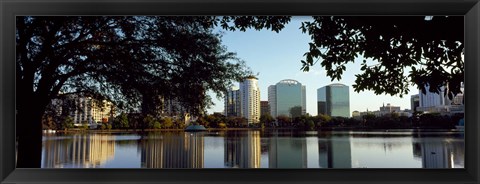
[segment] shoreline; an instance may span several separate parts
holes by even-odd
[[[293,131],[304,132],[315,131],[319,132],[324,131],[328,132],[333,131],[363,131],[370,132],[368,131],[397,132],[406,132],[404,131],[413,132],[459,132],[464,132],[464,131],[457,129],[433,128],[418,128],[420,127],[412,128],[370,128],[336,127],[328,127],[324,128],[320,128],[313,130],[307,130],[295,128],[234,128],[207,128],[206,132],[229,131],[246,131],[250,130],[269,131],[275,130],[284,131]],[[71,129],[69,130],[55,130],[54,134],[55,133],[92,133],[90,132],[99,133],[125,133],[132,132],[136,133],[151,132],[168,132],[185,131],[185,129],[143,129],[145,130],[139,129],[119,129],[103,130],[87,129],[89,130],[81,129]],[[48,130],[42,130],[47,134],[52,132],[45,132]]]

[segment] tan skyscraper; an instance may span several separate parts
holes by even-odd
[[[244,79],[245,80],[240,82],[240,88],[241,116],[247,119],[248,120],[248,124],[254,123],[258,123],[259,122],[260,114],[260,92],[258,84],[258,80],[255,76],[251,76]]]

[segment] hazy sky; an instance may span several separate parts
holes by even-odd
[[[330,77],[326,76],[326,71],[320,66],[320,61],[312,67],[308,73],[301,70],[302,65],[300,61],[306,59],[302,56],[308,49],[308,44],[311,40],[308,34],[303,34],[299,28],[301,26],[301,22],[309,19],[309,17],[293,17],[291,22],[287,24],[285,28],[278,33],[266,30],[259,31],[251,30],[245,32],[235,31],[224,31],[222,42],[226,46],[228,51],[236,52],[238,57],[244,60],[247,66],[251,68],[254,74],[259,73],[258,77],[258,81],[260,88],[260,97],[262,101],[268,101],[268,86],[273,85],[284,79],[294,79],[306,86],[307,113],[313,115],[317,115],[317,97],[316,92],[318,88],[334,83],[338,82],[349,86],[350,92],[350,112],[355,111],[378,110],[381,105],[389,103],[394,106],[399,106],[403,109],[410,109],[410,96],[418,93],[418,88],[411,86],[409,94],[402,97],[397,96],[383,95],[377,96],[372,91],[354,92],[351,86],[355,80],[355,74],[360,73],[360,64],[363,58],[357,58],[355,63],[351,63],[347,65],[347,69],[344,73],[341,81],[331,81]],[[217,99],[212,93],[212,98],[215,105],[212,109],[208,109],[208,113],[221,112],[224,110],[224,103],[223,99]],[[238,87],[239,83],[234,83]]]

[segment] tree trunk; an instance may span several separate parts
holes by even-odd
[[[17,168],[41,168],[42,146],[42,126],[41,121],[43,112],[39,106],[32,104],[36,102],[32,102],[31,106],[22,110],[18,110],[16,126],[17,131],[18,143]]]

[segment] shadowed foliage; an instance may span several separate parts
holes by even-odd
[[[18,158],[17,167],[40,167],[42,127],[41,120],[51,100],[58,97],[59,93],[88,93],[96,98],[107,99],[114,102],[117,108],[127,110],[136,110],[141,109],[143,114],[154,114],[165,100],[175,99],[192,114],[202,114],[212,103],[206,93],[210,90],[221,96],[230,84],[251,73],[241,60],[236,57],[235,53],[229,52],[221,44],[220,35],[212,32],[219,23],[227,30],[229,27],[243,29],[253,26],[258,29],[265,28],[279,31],[289,19],[277,19],[273,17],[244,17],[237,20],[233,17],[190,17],[100,16],[34,16],[18,16],[16,20],[16,79]]]
[[[464,16],[437,16],[433,17],[417,16],[333,16],[320,16],[311,21],[302,22],[301,30],[310,35],[312,40],[309,44],[309,51],[304,54],[306,59],[301,61],[303,70],[307,71],[319,61],[321,66],[327,71],[327,75],[333,80],[340,80],[343,73],[346,69],[346,64],[361,56],[367,59],[371,59],[376,63],[368,63],[365,59],[361,65],[361,73],[356,75],[355,84],[352,86],[356,92],[371,90],[378,94],[401,95],[408,94],[408,85],[414,84],[425,93],[424,85],[429,84],[429,91],[438,93],[442,86],[448,85],[450,98],[459,93],[461,84],[464,80],[464,63],[463,59],[464,49]]]

